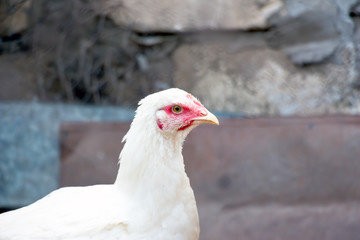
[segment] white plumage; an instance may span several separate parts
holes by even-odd
[[[140,101],[135,117],[128,132],[124,138],[125,144],[120,156],[120,166],[117,178],[114,184],[83,187],[68,187],[57,190],[33,204],[23,208],[0,215],[0,240],[15,239],[106,239],[137,240],[143,239],[162,240],[197,240],[199,236],[199,226],[197,209],[194,195],[184,168],[182,153],[182,145],[185,138],[190,131],[201,123],[205,122],[218,124],[216,117],[204,108],[199,101],[181,89],[169,89],[148,96]]]

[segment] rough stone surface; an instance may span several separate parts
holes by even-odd
[[[20,56],[18,55],[16,56],[0,56],[0,80],[1,84],[0,91],[0,101],[28,100],[32,100],[37,94],[37,85],[34,80],[35,76],[34,69],[34,65],[31,58],[24,55]]]
[[[35,201],[58,187],[59,173],[59,137],[58,133],[60,124],[65,121],[128,121],[132,119],[133,115],[133,111],[114,107],[91,107],[68,105],[58,105],[33,103],[29,104],[23,103],[0,103],[0,194],[0,208],[14,208],[26,205]]]
[[[178,1],[148,0],[106,0],[102,8],[105,13],[109,14],[116,23],[123,26],[140,31],[151,32],[168,31],[173,32],[194,30],[215,29],[219,30],[228,29],[240,29],[244,30],[249,29],[256,29],[268,27],[267,20],[283,6],[283,2],[279,0],[243,0],[239,1],[233,0],[226,0],[198,1],[194,0]]]
[[[153,32],[160,31],[178,31],[183,40],[172,56],[175,66],[174,85],[190,91],[201,98],[206,105],[221,111],[239,112],[258,115],[262,114],[273,115],[340,113],[360,113],[359,70],[359,52],[357,37],[354,30],[357,25],[356,0],[326,0],[284,1],[280,3],[273,1],[262,2],[250,1],[240,1],[231,7],[230,1],[213,4],[188,1],[174,3],[158,1],[146,1],[141,3],[123,0],[121,1],[108,1],[107,4],[120,6],[115,11],[110,11],[114,21],[137,31]],[[207,8],[214,8],[220,13],[222,8],[226,8],[226,13],[233,10],[250,21],[263,15],[252,11],[252,6],[275,6],[279,7],[257,27],[267,31],[223,32],[230,29],[254,30],[254,25],[249,27],[217,25],[209,27],[214,19],[227,24],[226,19],[213,17],[218,15]],[[201,14],[196,11],[199,6],[212,16],[204,21]],[[208,34],[199,32],[209,29],[221,31]],[[187,21],[195,26],[189,28]],[[192,37],[186,32],[193,31]],[[197,6],[187,7],[189,3]],[[225,15],[231,19],[232,14]],[[239,11],[236,6],[245,10]],[[181,8],[181,14],[176,13]],[[191,17],[195,12],[197,17]]]
[[[25,100],[81,102],[100,104],[121,104],[125,106],[134,106],[137,100],[152,92],[174,86],[180,86],[192,91],[218,110],[247,114],[268,115],[343,113],[358,113],[360,96],[359,5],[356,0],[285,0],[200,1],[120,0],[94,1],[40,1],[25,1],[31,4],[30,12],[31,31],[21,31],[15,34],[1,35],[0,48],[0,81],[4,82],[0,91],[0,100]],[[106,14],[112,15],[123,27],[116,25]],[[23,3],[23,1],[4,1],[10,7],[14,2]]]
[[[303,67],[294,65],[281,51],[277,51],[264,46],[253,47],[250,43],[241,44],[235,39],[225,42],[216,40],[203,43],[191,43],[180,46],[173,54],[173,59],[175,63],[174,82],[175,86],[188,90],[200,98],[206,106],[220,111],[241,112],[252,115],[266,114],[271,115],[338,113],[360,113],[360,92],[354,87],[354,83],[358,81],[358,71],[356,67],[356,51],[353,44],[343,48],[337,61],[328,61],[320,64]]]
[[[301,1],[291,0],[286,2],[283,9],[271,19],[270,24],[273,28],[269,33],[269,41],[272,46],[279,48],[287,54],[294,63],[299,64],[306,64],[319,62],[329,57],[336,51],[338,47],[344,47],[341,45],[348,45],[352,43],[353,28],[354,26],[353,22],[349,15],[351,8],[356,2],[356,0],[347,0],[343,1],[331,0],[318,0],[314,1],[310,0]]]
[[[196,196],[200,215],[201,239],[245,239],[254,240],[303,239],[316,240],[320,239],[331,240],[341,239],[358,240],[360,235],[360,188],[358,184],[360,173],[360,118],[356,116],[327,116],[329,117],[233,119],[220,119],[221,126],[201,126],[191,133],[185,142],[183,151],[186,169]],[[129,123],[69,123],[62,126],[62,138],[61,186],[84,185],[99,183],[113,183],[118,169],[117,158],[121,149],[120,140],[129,128]]]
[[[320,62],[334,53],[341,41],[341,35],[336,26],[336,22],[340,20],[335,13],[327,11],[312,11],[304,13],[304,14],[293,19],[289,19],[276,25],[276,27],[270,32],[268,37],[270,45],[275,48],[280,48],[287,54],[294,63],[298,64]]]
[[[25,30],[29,26],[28,13],[32,3],[32,0],[21,1],[15,0],[11,0],[7,1],[0,1],[0,36],[7,35],[15,34]],[[7,13],[11,12],[11,14]]]

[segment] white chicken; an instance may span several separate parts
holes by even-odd
[[[189,132],[201,123],[219,124],[218,119],[203,106],[198,100],[188,93],[182,90],[173,88],[152,94],[141,100],[134,119],[128,132],[124,138],[125,144],[119,158],[120,166],[115,183],[110,185],[99,185],[83,187],[68,187],[57,190],[36,202],[26,207],[0,215],[0,240],[12,239],[77,239],[164,240],[197,240],[199,236],[199,225],[197,209],[194,195],[184,168],[184,163],[182,153],[182,144]]]

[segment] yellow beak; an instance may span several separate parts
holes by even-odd
[[[207,123],[212,124],[219,125],[219,121],[215,115],[208,111],[207,110],[207,114],[201,117],[198,117],[191,120],[202,123]]]

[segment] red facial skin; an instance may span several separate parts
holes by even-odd
[[[198,100],[191,95],[192,94],[187,94],[186,97],[193,101],[193,103],[202,108],[204,108],[204,106],[198,101],[196,101]]]
[[[194,105],[190,106],[190,107],[186,105],[180,104],[172,104],[165,107],[161,110],[164,110],[167,114],[169,116],[175,121],[179,122],[180,121],[182,126],[177,131],[181,131],[186,129],[191,126],[194,121],[192,119],[199,117],[205,116],[206,115],[206,111],[204,107],[193,97],[189,94],[187,97],[193,100]],[[175,112],[171,109],[176,105],[180,106],[182,107],[182,111],[178,113]],[[157,123],[159,128],[163,130],[164,126],[163,122],[158,121]]]

